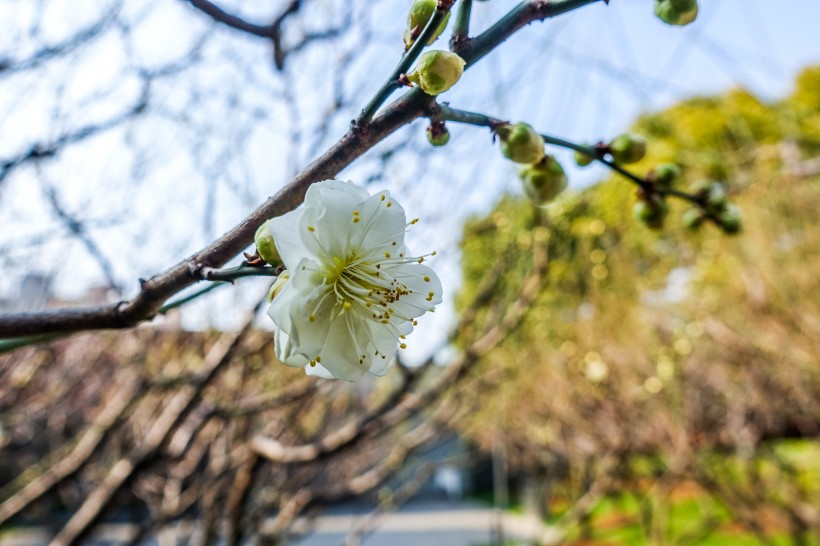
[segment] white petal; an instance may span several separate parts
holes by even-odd
[[[289,336],[278,327],[274,333],[274,345],[277,358],[284,364],[293,367],[305,367],[309,362],[301,355],[295,352]]]
[[[404,235],[407,223],[404,209],[394,200],[390,196],[389,192],[383,191],[370,197],[360,205],[360,215],[361,221],[357,223],[351,235],[354,244],[363,250],[374,250],[380,255],[386,251],[395,256],[404,251]],[[391,244],[396,241],[396,245]]]
[[[309,250],[303,241],[299,229],[300,221],[304,213],[304,208],[300,208],[283,215],[272,219],[269,224],[270,231],[273,234],[275,245],[287,269],[294,269],[302,258],[312,257],[313,253]]]
[[[305,203],[305,215],[301,220],[299,229],[305,243],[317,257],[326,257],[335,256],[343,258],[351,251],[350,239],[351,231],[354,227],[354,211],[358,211],[361,203],[370,196],[367,191],[350,182],[330,180],[312,185],[307,192]]]
[[[335,377],[324,367],[320,364],[316,364],[312,366],[309,365],[305,366],[305,371],[307,375],[311,376],[315,376],[326,379],[335,379]]]
[[[394,360],[391,358],[385,359],[377,358],[373,360],[370,368],[368,371],[372,374],[378,376],[383,376],[385,375],[390,364]]]

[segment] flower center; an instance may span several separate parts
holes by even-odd
[[[330,266],[326,280],[343,312],[353,310],[364,312],[367,317],[387,324],[393,316],[401,320],[414,320],[397,313],[390,305],[413,293],[406,283],[397,278],[400,272],[395,266],[418,262],[418,258],[407,258],[402,255],[394,258],[387,253],[385,258],[373,256],[363,257],[353,252],[344,259],[335,256]]]

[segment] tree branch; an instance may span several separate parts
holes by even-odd
[[[415,88],[399,98],[365,126],[354,126],[324,154],[309,165],[276,194],[270,198],[237,226],[202,250],[179,263],[167,271],[144,282],[138,295],[132,300],[104,306],[55,310],[33,313],[23,313],[0,316],[0,338],[16,337],[52,333],[66,333],[99,329],[116,329],[129,328],[154,317],[164,302],[174,294],[195,283],[197,279],[190,273],[193,266],[221,267],[240,252],[252,241],[256,228],[269,218],[279,216],[295,208],[301,203],[308,188],[312,183],[331,178],[391,133],[430,111],[432,98]],[[541,0],[521,3],[498,22],[471,42],[461,55],[470,66],[518,30],[530,22],[565,13],[600,0]]]

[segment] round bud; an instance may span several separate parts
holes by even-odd
[[[652,178],[655,184],[661,187],[667,188],[672,186],[675,181],[681,176],[681,168],[674,164],[666,163],[658,165],[654,170]]]
[[[428,141],[435,147],[445,146],[450,141],[450,134],[444,122],[433,122],[428,127],[426,131]]]
[[[656,0],[655,7],[655,15],[664,22],[670,25],[683,26],[687,25],[695,20],[698,14],[698,5],[697,0]]]
[[[642,136],[630,134],[623,134],[618,136],[609,143],[609,149],[612,156],[616,163],[627,164],[638,162],[645,156],[647,147],[647,142]]]
[[[497,127],[495,130],[501,141],[501,150],[503,155],[514,162],[525,164],[532,164],[537,163],[543,159],[545,155],[543,138],[528,124],[521,122],[514,124],[508,124]]]
[[[437,95],[451,88],[460,79],[466,62],[456,54],[446,51],[434,50],[422,54],[414,71],[406,75],[408,80],[419,85],[424,92],[430,95]]]
[[[407,28],[404,33],[404,42],[407,50],[411,47],[417,38],[424,29],[436,10],[437,4],[437,0],[415,0],[412,5],[408,14],[407,24]],[[428,41],[426,45],[432,44],[444,30],[448,23],[450,16],[449,11],[433,35]]]
[[[684,226],[689,229],[694,230],[698,229],[703,223],[704,219],[704,214],[702,210],[698,208],[690,208],[685,211],[682,218]]]
[[[274,238],[270,228],[271,219],[259,226],[255,234],[254,239],[258,255],[266,262],[270,264],[282,264],[281,258],[275,244]]]
[[[519,170],[519,176],[522,181],[524,190],[528,197],[538,204],[545,204],[554,199],[566,189],[568,183],[566,175],[560,163],[550,155],[546,155],[538,163],[525,166]]]
[[[656,194],[653,194],[647,197],[642,197],[634,204],[633,213],[636,219],[642,222],[648,227],[652,229],[658,229],[662,228],[668,209],[665,202],[661,196]]]
[[[725,210],[728,204],[728,197],[723,185],[719,183],[713,183],[709,188],[707,200],[707,205],[713,212],[721,212]]]
[[[736,234],[742,229],[742,216],[740,210],[735,205],[730,205],[717,217],[720,225],[724,231],[729,234]]]
[[[595,159],[594,156],[589,155],[582,153],[578,151],[574,151],[574,159],[576,164],[581,167],[585,167],[593,163]]]

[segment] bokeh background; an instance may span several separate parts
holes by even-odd
[[[312,382],[274,362],[262,299],[270,280],[250,278],[217,290],[135,332],[86,335],[0,357],[0,515],[18,524],[75,522],[95,493],[109,493],[87,525],[110,517],[136,526],[128,541],[150,537],[167,522],[194,521],[205,544],[224,516],[240,540],[286,540],[301,514],[359,496],[386,510],[403,502],[444,467],[457,469],[460,493],[536,517],[542,543],[717,544],[820,544],[820,363],[818,208],[820,201],[820,40],[815,39],[820,6],[815,0],[703,0],[696,24],[672,28],[655,19],[650,0],[612,0],[525,28],[475,67],[441,101],[511,121],[525,120],[544,133],[591,144],[630,129],[650,139],[649,155],[632,169],[641,176],[662,161],[683,166],[682,189],[702,178],[721,180],[744,213],[744,231],[732,238],[709,226],[691,233],[679,221],[685,208],[674,204],[663,231],[651,231],[631,218],[635,188],[598,167],[576,168],[567,152],[552,149],[570,176],[571,189],[552,206],[536,209],[523,198],[515,167],[501,156],[487,129],[450,124],[451,144],[436,150],[427,143],[421,119],[394,134],[338,176],[392,192],[419,224],[407,236],[415,252],[437,251],[434,265],[445,283],[445,303],[414,333],[410,350],[387,379],[356,386]],[[2,0],[0,9],[0,311],[119,301],[138,292],[138,280],[159,273],[227,231],[341,136],[399,59],[407,1],[217,2],[223,10],[260,26],[279,21],[273,38],[231,28],[186,1]],[[516,4],[510,1],[475,2],[472,31],[481,31]],[[117,461],[134,466],[123,482],[106,490]],[[450,446],[425,458],[412,456],[435,445]],[[251,309],[260,316],[243,330]],[[493,541],[504,539],[499,518]]]

